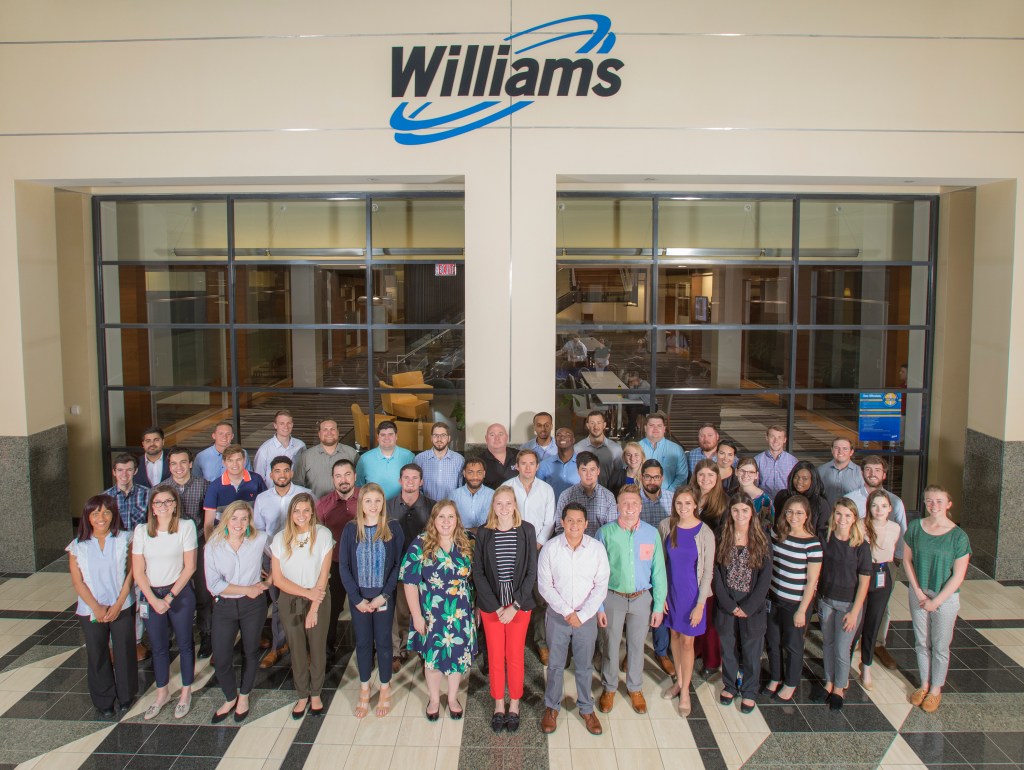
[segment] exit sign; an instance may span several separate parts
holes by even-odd
[[[437,263],[435,266],[435,276],[455,276],[457,273],[457,267],[456,263]]]

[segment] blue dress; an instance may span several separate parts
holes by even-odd
[[[705,633],[708,613],[705,611],[698,625],[692,626],[689,621],[690,615],[696,606],[699,590],[697,571],[698,549],[696,543],[696,537],[702,526],[707,526],[702,524],[690,529],[676,529],[677,547],[671,548],[671,532],[665,541],[668,581],[668,607],[666,623],[670,629],[687,636],[698,636]]]

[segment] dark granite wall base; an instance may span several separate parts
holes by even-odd
[[[68,445],[66,426],[62,425],[25,437],[0,436],[0,529],[0,571],[34,572],[60,556],[73,535],[69,516]]]
[[[959,515],[961,525],[970,537],[973,552],[972,564],[992,577],[1008,580],[1024,579],[1024,442],[1007,442],[967,428],[965,448],[964,477],[964,500],[953,508]]]

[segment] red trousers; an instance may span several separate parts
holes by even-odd
[[[517,611],[511,623],[501,624],[496,613],[481,612],[481,616],[486,642],[490,680],[490,691],[493,698],[502,700],[505,696],[507,667],[508,690],[510,699],[519,699],[523,698],[525,644],[532,611]]]
[[[706,624],[706,633],[695,638],[694,644],[695,657],[702,659],[705,668],[720,668],[722,664],[722,654],[720,638],[714,622],[715,606],[715,599],[713,595],[708,598],[705,610]]]

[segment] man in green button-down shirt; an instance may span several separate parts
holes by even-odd
[[[650,627],[657,628],[662,623],[667,592],[667,581],[663,546],[657,529],[641,520],[642,501],[639,487],[627,484],[619,492],[617,499],[618,519],[601,527],[596,537],[606,547],[610,569],[609,592],[598,618],[598,624],[607,630],[602,669],[603,691],[597,707],[604,713],[611,712],[619,678],[620,648],[624,629],[626,634],[627,656],[627,688],[633,710],[640,714],[646,713],[647,707],[641,688],[645,640]]]

